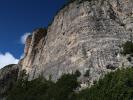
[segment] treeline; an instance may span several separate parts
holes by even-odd
[[[13,88],[9,93],[7,97],[7,100],[74,100],[76,96],[74,90],[75,92],[76,88],[80,86],[79,81],[78,83],[77,78],[78,78],[80,74],[77,70],[75,73],[76,74],[67,74],[63,75],[57,82],[50,81],[52,80],[47,80],[41,76],[38,78],[34,80],[30,81],[29,81],[26,79],[19,79],[16,84]],[[22,76],[24,75],[23,73]]]
[[[103,79],[101,79],[94,85],[90,88],[84,89],[86,90],[78,91],[76,89],[81,86],[77,80],[80,74],[66,74],[64,75],[55,83],[50,80],[47,80],[42,77],[40,77],[36,79],[31,81],[23,80],[24,79],[18,80],[18,81],[11,91],[10,91],[8,95],[7,100],[133,100],[133,68],[129,68],[125,69],[117,70],[116,72],[112,72],[106,75],[105,76]]]
[[[76,100],[133,100],[133,68],[126,68],[128,69],[123,69],[119,70],[119,68],[116,72],[112,72],[106,75],[105,76],[103,79],[101,79],[94,85],[90,88],[84,90],[78,93],[80,94],[76,95],[78,96],[78,99]]]

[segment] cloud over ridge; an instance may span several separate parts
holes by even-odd
[[[22,37],[21,35],[21,43],[24,44],[25,44],[26,40],[29,35],[31,35],[31,33],[27,33],[29,32],[25,33]]]
[[[1,68],[7,65],[12,64],[17,64],[19,61],[19,59],[16,59],[11,53],[7,52],[4,54],[0,53],[0,68]]]

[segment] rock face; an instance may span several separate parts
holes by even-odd
[[[133,30],[133,0],[76,0],[61,9],[55,17],[52,24],[48,27],[47,31],[43,29],[39,29],[33,32],[33,34],[27,38],[27,42],[25,50],[25,56],[21,63],[22,69],[26,69],[29,76],[29,80],[36,78],[41,74],[47,78],[51,75],[53,80],[57,79],[64,73],[71,73],[78,70],[83,74],[88,70],[90,71],[89,77],[87,79],[91,84],[95,80],[99,79],[99,77],[110,71],[122,66],[131,66],[130,62],[124,57],[120,54],[121,48],[122,43],[132,38]]]
[[[12,88],[15,83],[16,82],[19,70],[18,66],[16,65],[9,65],[5,67],[0,70],[0,100],[5,100],[5,99],[7,95],[7,94],[11,88]]]

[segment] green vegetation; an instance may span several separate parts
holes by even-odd
[[[43,77],[38,77],[40,78],[31,81],[23,80],[22,79],[18,81],[16,85],[10,92],[7,100],[133,100],[133,68],[129,68],[125,69],[117,70],[116,72],[112,72],[106,75],[105,76],[103,79],[101,79],[97,82],[90,88],[88,88],[79,92],[75,92],[75,91],[79,86],[79,82],[77,80],[77,76],[79,76],[80,75],[78,71],[75,72],[75,74],[67,74],[63,75],[60,79],[58,79],[56,83],[53,82],[49,80],[44,79]]]
[[[7,98],[7,100],[72,100],[73,97],[74,99],[74,91],[79,85],[79,83],[77,81],[77,74],[66,74],[64,75],[55,83],[49,80],[47,80],[42,77],[40,77],[34,80],[30,81],[25,80],[23,79],[19,79],[15,86],[10,92]]]
[[[87,70],[85,74],[84,73],[84,77],[89,77],[90,75],[90,70]]]
[[[129,54],[133,54],[133,42],[132,41],[128,41],[122,45],[123,49],[123,50],[122,54],[126,55]]]
[[[80,77],[81,75],[80,71],[78,70],[76,70],[75,75],[75,76]]]
[[[129,68],[127,69],[117,70],[116,72],[112,72],[106,75],[105,76],[104,78],[99,80],[95,85],[90,88],[86,89],[82,91],[78,94],[78,99],[76,100],[133,100],[133,68]]]

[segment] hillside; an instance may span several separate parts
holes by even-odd
[[[6,97],[8,93],[13,87],[17,80],[18,76],[19,69],[17,65],[12,65],[14,64],[6,66],[0,70],[0,100],[5,100]]]

